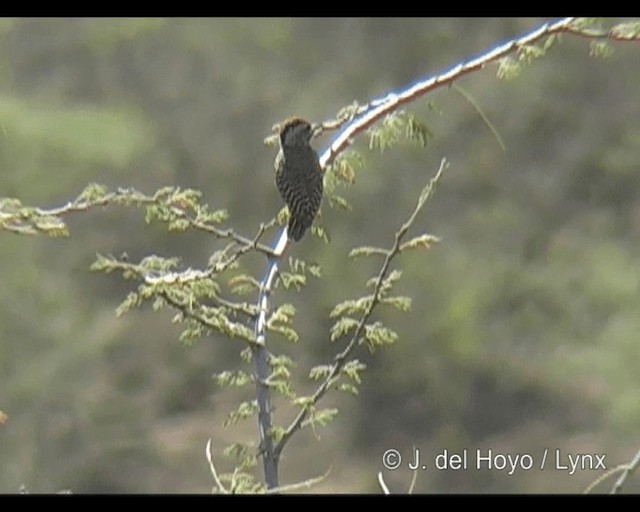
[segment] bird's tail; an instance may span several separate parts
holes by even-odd
[[[288,225],[288,234],[289,238],[297,242],[302,238],[309,226],[300,219],[292,215]]]

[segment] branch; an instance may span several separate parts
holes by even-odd
[[[256,346],[253,351],[255,362],[255,379],[257,396],[258,416],[258,422],[265,480],[268,489],[274,489],[278,487],[278,462],[279,456],[274,452],[273,441],[271,436],[272,420],[270,397],[268,382],[269,375],[268,354],[266,347],[266,337],[267,315],[269,308],[269,300],[275,278],[278,271],[278,258],[270,258],[267,273],[261,284],[258,300],[258,314],[255,326],[255,334]],[[274,252],[282,254],[289,241],[286,227],[281,233]]]
[[[351,123],[339,135],[320,157],[321,168],[325,169],[332,164],[336,157],[350,145],[355,136],[369,128],[381,118],[397,110],[402,106],[416,100],[437,88],[448,86],[465,75],[481,70],[489,64],[521,50],[545,37],[562,33],[593,39],[603,39],[623,42],[640,41],[640,29],[633,23],[619,25],[609,30],[598,30],[585,27],[585,21],[579,18],[567,17],[555,22],[547,23],[528,33],[486,51],[470,61],[458,64],[433,76],[420,80],[412,86],[399,93],[392,93],[361,106],[356,103],[338,114],[337,119],[323,123],[316,134],[341,128],[345,123]]]
[[[329,476],[330,469],[322,475],[318,477],[312,478],[296,483],[268,490],[265,494],[273,494],[303,489],[307,489],[324,480]]]
[[[390,491],[384,480],[382,472],[378,472],[377,476],[379,484],[382,490],[385,495],[389,495]]]
[[[182,272],[169,272],[165,269],[176,262],[149,258],[138,264],[121,261],[114,258],[98,255],[98,260],[91,265],[91,270],[110,272],[116,270],[121,271],[125,278],[143,281],[136,293],[130,293],[126,300],[118,308],[118,315],[143,301],[159,297],[170,306],[180,312],[183,317],[192,320],[207,330],[222,332],[230,337],[238,337],[251,344],[255,344],[251,331],[242,323],[234,322],[227,317],[227,310],[254,320],[257,315],[254,306],[244,302],[233,302],[219,296],[217,292],[207,293],[206,298],[212,301],[213,305],[200,304],[194,293],[194,287],[183,285],[193,285],[197,288],[198,284],[211,279],[214,273],[212,269],[205,271],[189,269]],[[162,269],[150,268],[162,266]]]
[[[217,491],[223,494],[229,494],[230,491],[223,485],[219,477],[216,469],[212,459],[211,448],[211,439],[208,439],[205,449],[205,453],[214,482],[214,485],[212,489],[212,494]]]
[[[231,228],[224,229],[216,226],[216,218],[223,218],[224,214],[220,212],[210,213],[195,201],[200,194],[193,190],[168,187],[159,190],[152,196],[146,195],[132,188],[120,188],[115,192],[108,192],[102,185],[91,184],[75,199],[62,206],[47,209],[43,208],[23,206],[18,199],[0,198],[0,229],[19,234],[32,234],[43,233],[53,236],[68,236],[68,229],[61,217],[97,208],[113,205],[130,205],[162,208],[166,218],[161,219],[169,223],[177,221],[184,221],[188,227],[214,235],[217,239],[230,239],[241,247],[238,256],[254,249],[270,257],[275,255],[271,247],[257,242],[265,230],[273,225],[274,221],[261,225],[256,236],[250,239],[238,234]]]
[[[270,374],[268,360],[269,355],[265,345],[258,342],[252,346],[252,353],[255,361],[254,378],[256,386],[256,397],[258,409],[258,421],[260,440],[260,452],[262,455],[265,480],[268,489],[273,489],[277,488],[279,484],[278,471],[278,461],[279,457],[275,452],[273,446],[273,441],[271,433],[272,427],[272,415],[270,395],[268,380]]]

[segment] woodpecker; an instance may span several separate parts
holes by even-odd
[[[301,239],[306,231],[312,224],[321,204],[323,192],[323,178],[318,156],[315,150],[311,147],[310,142],[316,128],[301,118],[291,118],[280,125],[279,136],[280,148],[275,160],[275,181],[280,193],[290,212],[290,218],[287,231],[289,238],[297,242]]]

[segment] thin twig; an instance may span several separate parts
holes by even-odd
[[[121,188],[114,192],[105,193],[93,199],[86,199],[81,196],[61,206],[47,209],[41,208],[18,207],[16,212],[0,212],[0,229],[20,234],[34,233],[38,231],[38,222],[43,219],[58,220],[62,228],[66,227],[60,217],[75,213],[82,212],[99,207],[104,207],[116,204],[126,204],[131,203],[141,206],[161,205],[162,201],[158,195],[148,196],[132,188]],[[255,250],[271,257],[275,256],[273,250],[267,245],[257,242],[267,227],[274,223],[260,226],[258,233],[253,239],[248,238],[238,234],[231,228],[223,229],[211,224],[203,222],[196,217],[189,215],[187,211],[177,206],[172,206],[171,210],[175,217],[185,220],[191,228],[211,234],[220,239],[229,239],[241,246],[236,257],[251,250]]]
[[[382,490],[385,495],[390,495],[390,491],[384,480],[382,472],[378,472],[377,476],[378,478],[378,482]]]
[[[611,494],[616,494],[620,492],[627,479],[640,465],[640,449],[636,454],[634,458],[625,468],[623,472],[619,478],[615,483],[611,491]]]
[[[472,96],[468,93],[461,87],[456,84],[452,84],[452,88],[457,92],[471,104],[477,112],[494,137],[498,145],[499,145],[503,152],[506,152],[506,147],[503,140],[498,131],[488,117],[484,112],[478,103],[474,100]]]
[[[218,476],[217,471],[214,464],[212,459],[211,446],[211,439],[208,439],[206,446],[205,451],[206,456],[215,485],[212,491],[217,490],[223,494],[229,494],[229,492],[222,483]]]
[[[413,494],[413,493],[417,479],[418,473],[418,469],[416,468],[413,472],[412,479],[407,493],[410,495]],[[414,450],[415,452],[415,448],[414,446]]]
[[[303,489],[307,489],[320,482],[326,479],[330,473],[331,467],[324,474],[318,477],[308,479],[304,481],[288,485],[267,490],[265,494],[275,494],[284,492],[288,492]]]

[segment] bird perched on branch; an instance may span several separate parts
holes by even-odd
[[[290,218],[288,226],[288,237],[296,242],[300,240],[306,231],[312,224],[321,204],[323,192],[323,177],[317,152],[310,146],[310,141],[317,127],[298,117],[285,120],[279,127],[279,138],[280,148],[275,160],[275,178],[278,189],[290,212]]]

